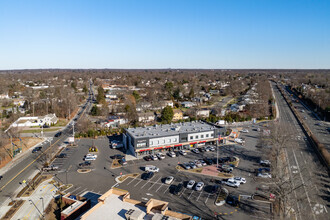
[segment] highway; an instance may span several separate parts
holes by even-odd
[[[27,180],[33,177],[42,167],[45,162],[46,162],[47,156],[50,152],[56,150],[68,137],[72,136],[72,123],[68,123],[66,127],[62,131],[62,135],[58,137],[54,137],[51,142],[45,142],[41,145],[42,147],[41,152],[33,153],[29,153],[29,152],[12,167],[5,173],[1,175],[4,175],[0,182],[0,204],[7,204],[11,200],[10,197],[14,198],[19,191],[26,185],[20,184],[23,180]],[[94,94],[92,90],[92,83],[90,83],[90,92],[89,97],[86,102],[83,106],[73,118],[73,121],[78,121],[84,114],[90,110],[92,103],[94,99]]]
[[[330,125],[329,123],[322,121],[314,111],[309,108],[303,101],[294,95],[291,90],[287,87],[283,87],[290,97],[292,93],[292,96],[295,100],[299,100],[299,102],[292,102],[293,106],[299,111],[302,117],[306,123],[318,140],[319,141],[326,146],[327,150],[330,151],[330,132],[326,130]]]
[[[286,145],[286,157],[290,174],[290,178],[294,188],[298,188],[290,195],[293,200],[294,208],[297,213],[297,220],[306,219],[310,219],[314,220],[323,219],[328,219],[329,215],[328,210],[330,206],[329,185],[329,176],[327,170],[320,162],[302,129],[298,123],[291,110],[276,86],[273,82],[272,84],[279,109],[280,121],[285,122],[287,126],[287,133],[292,134],[292,141]]]

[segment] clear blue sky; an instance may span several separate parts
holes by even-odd
[[[36,1],[0,0],[0,69],[47,68],[330,68],[330,0],[216,0],[212,1],[204,0],[130,0],[103,0],[44,0]]]

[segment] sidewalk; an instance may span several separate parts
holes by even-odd
[[[26,201],[24,203],[22,206],[13,217],[12,219],[19,219],[23,220],[34,219],[41,219],[42,215],[41,215],[47,207],[48,205],[55,196],[56,191],[57,191],[56,187],[52,184],[48,183],[52,180],[46,180],[46,181],[40,184],[30,197],[23,197],[19,198]]]

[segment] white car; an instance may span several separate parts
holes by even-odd
[[[195,153],[198,154],[200,151],[198,149],[194,149],[194,150],[191,151]]]
[[[173,182],[174,178],[173,176],[168,176],[170,177],[166,177],[165,182],[165,184],[171,184]]]
[[[195,184],[195,181],[194,180],[190,180],[187,184],[187,189],[192,189]]]
[[[204,185],[204,183],[202,182],[198,182],[195,187],[196,192],[197,191],[201,191],[203,189]]]
[[[150,165],[146,165],[145,167],[145,171],[152,172],[159,172],[159,168],[155,167],[157,166]]]
[[[240,183],[236,181],[231,178],[232,179],[229,179],[223,183],[227,184],[226,185],[231,187],[238,188],[240,185]]]
[[[202,165],[202,166],[206,166],[207,164],[203,159],[199,159],[199,160]]]
[[[203,166],[201,162],[202,161],[196,160],[194,160],[195,165],[198,167],[202,167]]]
[[[248,133],[249,132],[248,129],[244,129],[240,132],[244,133]]]
[[[271,163],[269,160],[260,160],[260,165],[268,167],[272,164]]]
[[[214,152],[215,151],[215,147],[211,146],[209,148],[210,151]]]
[[[176,157],[176,155],[173,151],[169,151],[171,152],[168,152],[168,155],[171,157]]]
[[[85,157],[84,160],[87,161],[93,161],[97,159],[94,157]]]
[[[178,152],[182,155],[187,155],[187,152],[185,150],[181,150]]]
[[[97,158],[97,155],[93,154],[88,154],[84,157],[90,157]]]
[[[160,160],[165,159],[165,155],[161,153],[157,153],[156,155],[159,159]]]
[[[271,174],[267,173],[258,173],[258,177],[265,178],[272,178]]]
[[[158,157],[155,155],[151,155],[152,160],[158,160]]]
[[[246,183],[246,179],[241,177],[234,177],[234,181],[239,182],[241,184],[242,184]]]

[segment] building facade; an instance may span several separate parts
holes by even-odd
[[[129,152],[135,156],[137,156],[154,153],[160,151],[165,151],[185,149],[190,149],[198,146],[205,145],[205,143],[213,143],[217,142],[219,135],[224,138],[226,131],[225,127],[217,126],[206,122],[198,121],[193,122],[188,122],[172,124],[148,126],[149,127],[128,128],[123,136],[123,143],[126,148]]]

